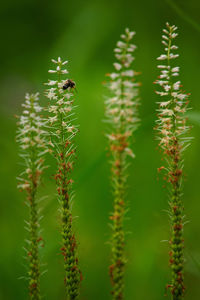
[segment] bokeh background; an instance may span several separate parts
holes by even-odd
[[[134,68],[141,73],[139,80],[142,82],[140,115],[142,120],[140,128],[135,134],[134,150],[136,157],[130,166],[129,187],[127,197],[130,207],[126,224],[127,234],[127,266],[125,299],[153,300],[170,299],[170,296],[164,298],[165,288],[169,278],[168,255],[168,244],[160,241],[169,239],[169,220],[165,211],[168,207],[168,199],[164,190],[162,178],[157,179],[157,168],[162,164],[153,131],[157,97],[152,83],[158,75],[156,57],[162,53],[161,38],[161,31],[166,21],[177,24],[180,34],[177,40],[180,50],[181,79],[186,90],[191,93],[191,105],[194,111],[189,114],[190,123],[194,126],[190,134],[195,137],[192,144],[185,154],[185,169],[184,198],[187,225],[185,227],[185,254],[186,258],[185,275],[187,289],[185,300],[200,299],[200,203],[199,199],[200,149],[200,29],[199,17],[200,2],[196,0],[159,0],[151,1],[147,0],[133,1],[104,0],[66,1],[13,0],[0,2],[0,35],[1,39],[0,54],[0,239],[0,299],[7,300],[27,299],[26,281],[18,279],[25,274],[23,249],[25,236],[24,223],[28,212],[24,203],[25,195],[16,189],[16,179],[21,169],[15,140],[16,122],[13,114],[19,114],[25,93],[40,91],[43,106],[47,103],[43,96],[44,88],[43,84],[49,77],[47,70],[52,67],[50,60],[59,56],[69,60],[70,75],[77,83],[77,112],[81,130],[78,139],[78,159],[74,173],[76,195],[73,208],[75,215],[79,216],[74,223],[77,236],[80,243],[79,252],[84,279],[82,283],[81,299],[110,299],[110,285],[108,276],[109,254],[109,213],[112,208],[112,199],[109,183],[109,167],[105,150],[107,145],[104,135],[106,128],[102,121],[104,112],[103,96],[106,92],[102,84],[105,79],[104,74],[113,70],[113,47],[126,26],[136,31],[135,42],[138,46]],[[41,203],[44,217],[42,223],[45,246],[42,252],[43,260],[47,273],[42,277],[41,288],[44,298],[49,300],[64,299],[62,256],[60,254],[60,223],[54,182],[52,178],[55,165],[53,159],[48,160],[49,168],[46,172],[40,194],[49,197]]]

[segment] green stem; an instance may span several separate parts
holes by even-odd
[[[65,280],[65,284],[68,297],[70,300],[77,299],[79,295],[80,277],[80,273],[78,265],[78,259],[76,256],[76,242],[72,227],[72,215],[69,204],[69,197],[66,184],[66,180],[64,176],[62,183],[61,184],[62,191],[61,194],[62,216],[62,236],[63,246],[61,250],[64,257]]]
[[[31,300],[37,300],[41,299],[40,292],[40,271],[39,254],[38,245],[39,241],[38,236],[38,230],[39,226],[38,219],[38,215],[36,199],[37,187],[38,176],[37,171],[35,166],[36,156],[36,152],[34,144],[30,150],[31,172],[31,186],[28,192],[28,201],[30,208],[30,246],[28,254],[29,264],[29,291]],[[31,113],[35,113],[34,108],[34,102],[33,104],[34,99],[30,99],[31,103]],[[34,134],[32,130],[30,133],[30,138],[34,143]],[[30,128],[34,125],[31,117]]]
[[[124,137],[125,125],[125,120],[123,116],[120,116],[120,125],[117,131],[118,141],[116,153],[114,156],[114,159],[112,169],[112,174],[113,178],[116,182],[114,192],[114,210],[113,214],[111,218],[113,221],[112,244],[111,253],[111,259],[112,263],[110,267],[110,273],[111,283],[113,287],[111,292],[114,300],[120,300],[124,298],[124,275],[126,259],[125,258],[125,239],[124,226],[125,204],[125,187],[126,177],[124,173],[125,165],[124,149],[126,142],[126,138]],[[123,79],[121,82],[121,101],[124,97],[124,90]],[[128,48],[128,40],[127,42],[127,46],[121,55],[126,55],[127,53],[126,49]],[[122,100],[120,111],[124,110],[124,105]],[[122,68],[121,73],[125,68],[122,62]]]
[[[171,223],[172,227],[172,235],[170,243],[170,249],[171,247],[170,256],[170,261],[172,276],[171,284],[170,288],[172,295],[172,300],[179,300],[183,299],[184,293],[183,272],[184,257],[183,254],[184,245],[183,240],[183,207],[180,195],[180,185],[178,181],[173,187],[171,202],[171,209],[172,219]]]
[[[78,259],[76,255],[76,249],[77,247],[74,233],[72,227],[72,214],[69,202],[69,189],[68,185],[70,184],[69,174],[71,170],[71,166],[70,168],[68,162],[67,152],[69,145],[65,139],[65,136],[62,123],[63,121],[63,115],[64,114],[60,113],[60,129],[61,151],[60,156],[58,160],[58,168],[57,181],[58,193],[60,197],[61,203],[62,225],[62,241],[63,245],[61,249],[62,253],[64,257],[65,281],[65,285],[66,289],[67,299],[72,300],[76,300],[79,296],[79,292],[81,277],[81,273],[79,269],[78,263]],[[61,82],[60,75],[59,76],[58,81]],[[57,97],[62,97],[59,93]]]
[[[29,285],[30,299],[33,300],[37,300],[41,299],[40,292],[40,266],[39,262],[38,245],[38,218],[37,207],[35,199],[36,192],[36,188],[33,183],[33,185],[28,198],[30,206],[30,251],[28,252],[29,262],[29,277],[30,275]]]
[[[183,299],[184,294],[183,271],[184,258],[183,253],[184,246],[183,235],[183,206],[181,198],[181,190],[182,170],[180,167],[181,158],[179,140],[176,133],[177,126],[176,117],[177,116],[173,115],[173,122],[172,133],[173,131],[172,139],[172,143],[171,148],[169,152],[170,158],[171,171],[169,174],[169,180],[172,186],[172,194],[170,203],[171,215],[171,229],[170,252],[169,251],[170,258],[170,262],[171,272],[172,278],[169,287],[171,291],[172,297],[173,300],[179,300]],[[171,88],[170,91],[171,98],[173,100],[171,107],[175,112],[174,108],[176,104],[174,97],[172,97],[173,87],[172,76],[171,72],[170,59],[171,39],[169,35],[168,53],[167,54],[168,58],[169,74],[169,84]],[[170,36],[172,33],[172,28],[170,28]]]
[[[112,293],[113,299],[118,300],[123,299],[124,283],[124,272],[125,262],[124,247],[125,243],[124,224],[124,215],[125,211],[124,206],[124,184],[122,168],[122,162],[121,155],[119,155],[118,160],[119,165],[118,170],[118,176],[115,175],[116,179],[116,188],[114,192],[114,212],[112,217],[113,221],[113,225],[112,248],[112,264],[110,267],[110,272],[111,280],[113,287]]]

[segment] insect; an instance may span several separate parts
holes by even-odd
[[[69,88],[75,88],[75,82],[70,79],[69,79],[64,83],[63,88],[63,90],[65,90]]]

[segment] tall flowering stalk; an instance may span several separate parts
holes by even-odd
[[[19,178],[18,177],[19,182],[18,186],[21,190],[25,190],[27,195],[27,204],[29,208],[29,220],[26,222],[29,235],[28,245],[26,251],[29,264],[28,276],[30,299],[38,300],[41,299],[40,292],[40,263],[38,251],[39,249],[39,244],[42,240],[39,231],[40,226],[39,221],[39,216],[37,198],[37,192],[42,172],[44,168],[44,161],[43,157],[46,152],[45,141],[44,137],[45,133],[44,129],[44,122],[40,116],[41,110],[42,110],[38,102],[38,93],[36,94],[26,95],[24,104],[22,104],[24,109],[23,114],[19,117],[17,136],[17,140],[20,146],[21,151],[20,155],[24,161],[23,165],[24,169]]]
[[[124,272],[126,261],[124,250],[125,244],[124,219],[126,209],[125,198],[127,177],[128,173],[127,171],[128,157],[135,157],[130,146],[132,138],[133,132],[137,129],[138,125],[138,86],[134,79],[135,73],[132,69],[132,63],[134,59],[133,54],[135,50],[136,46],[131,43],[133,37],[135,33],[126,29],[124,34],[121,35],[122,41],[117,42],[117,46],[114,50],[117,61],[114,64],[115,72],[108,74],[110,81],[107,85],[110,92],[110,97],[106,99],[105,104],[107,121],[110,126],[109,132],[107,135],[109,142],[109,150],[111,157],[111,178],[113,190],[114,204],[114,210],[110,218],[112,222],[111,259],[111,264],[109,268],[109,272],[112,286],[112,295],[115,300],[123,299],[124,285]]]
[[[158,57],[157,60],[164,62],[157,67],[160,69],[161,73],[155,83],[159,85],[162,88],[156,92],[162,99],[159,103],[157,126],[156,126],[159,136],[159,145],[162,150],[166,162],[166,166],[158,169],[159,171],[163,169],[167,172],[165,178],[169,183],[170,187],[170,208],[171,232],[171,238],[169,242],[170,248],[170,264],[172,276],[171,281],[167,287],[170,289],[173,300],[183,299],[185,290],[184,283],[183,266],[184,268],[184,256],[183,252],[184,246],[183,234],[184,216],[184,210],[182,198],[183,156],[183,152],[189,144],[190,138],[186,134],[189,128],[186,124],[187,120],[185,114],[188,109],[188,95],[182,89],[181,81],[176,79],[179,74],[179,68],[176,64],[176,59],[179,55],[175,53],[178,48],[174,43],[174,41],[177,35],[177,27],[171,26],[167,23],[162,36],[162,42],[164,46],[165,53]]]
[[[46,95],[50,101],[48,109],[48,124],[50,135],[50,137],[48,145],[51,153],[55,156],[57,163],[57,170],[55,177],[59,201],[61,209],[62,225],[62,246],[61,251],[64,257],[65,280],[64,280],[66,289],[67,299],[77,299],[79,295],[79,292],[81,277],[77,255],[77,246],[75,237],[72,226],[72,210],[71,205],[72,195],[71,191],[73,181],[71,177],[71,172],[73,169],[76,152],[76,148],[73,143],[73,139],[76,135],[78,131],[77,126],[73,124],[75,119],[74,104],[74,95],[73,95],[75,83],[65,77],[68,71],[62,67],[67,64],[67,61],[62,61],[59,56],[58,60],[51,60],[56,65],[55,70],[48,70],[57,77],[53,80],[49,80]]]

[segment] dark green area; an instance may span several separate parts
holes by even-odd
[[[126,274],[126,299],[152,300],[169,299],[164,297],[165,287],[169,279],[168,256],[168,244],[160,242],[169,238],[168,216],[165,211],[169,206],[161,175],[158,182],[157,168],[162,165],[153,130],[157,97],[154,93],[155,88],[152,83],[158,75],[156,68],[156,57],[162,53],[161,38],[161,30],[167,21],[178,25],[180,35],[177,40],[180,56],[178,63],[181,67],[181,79],[187,92],[191,92],[191,103],[194,113],[189,113],[189,118],[194,127],[191,133],[195,138],[185,156],[185,166],[184,199],[186,219],[189,223],[185,227],[186,281],[187,291],[185,300],[200,299],[199,285],[200,277],[200,243],[199,235],[200,227],[199,175],[200,161],[200,94],[199,89],[200,67],[200,29],[199,18],[200,2],[196,0],[158,1],[103,0],[99,1],[63,1],[13,0],[2,2],[0,10],[0,34],[1,38],[0,57],[0,97],[1,101],[0,122],[0,251],[0,299],[5,300],[27,299],[26,281],[17,279],[25,274],[22,246],[26,237],[23,220],[27,218],[27,209],[24,203],[24,195],[16,189],[16,180],[21,168],[19,161],[15,139],[16,122],[13,115],[20,112],[25,93],[38,91],[43,95],[44,88],[43,84],[49,77],[47,70],[51,67],[50,59],[59,56],[69,60],[70,77],[76,81],[78,91],[76,95],[78,107],[77,111],[80,124],[80,133],[78,139],[78,159],[74,173],[76,196],[74,200],[74,214],[80,216],[74,222],[78,238],[81,267],[83,272],[82,293],[81,299],[110,299],[110,285],[108,275],[109,253],[109,213],[112,208],[112,200],[109,183],[109,167],[105,150],[107,145],[104,136],[106,125],[102,122],[104,111],[103,95],[107,93],[101,83],[105,80],[104,74],[113,70],[113,47],[126,26],[138,32],[134,41],[138,46],[134,68],[141,72],[140,79],[142,83],[140,115],[142,123],[134,138],[134,150],[136,157],[131,163],[127,199],[130,205],[127,222],[127,254],[129,261]],[[49,197],[41,203],[44,217],[42,223],[45,246],[42,250],[43,261],[48,272],[43,276],[41,289],[45,300],[64,299],[63,270],[63,258],[60,252],[60,223],[53,176],[55,163],[49,158],[48,164],[53,166],[46,171],[40,193]],[[42,96],[42,102],[45,106],[48,102]]]

